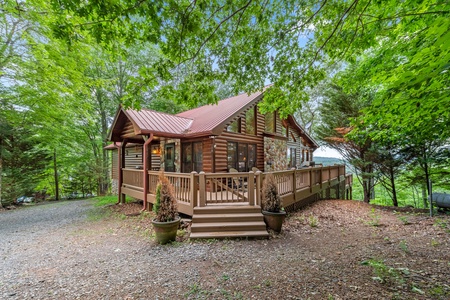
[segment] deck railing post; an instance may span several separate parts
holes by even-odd
[[[310,191],[312,194],[313,186],[313,175],[312,168],[310,168],[309,171],[309,181]]]
[[[255,178],[254,173],[253,171],[249,171],[248,179],[247,184],[248,194],[249,204],[250,206],[254,206],[255,204]]]
[[[297,179],[296,174],[296,169],[293,169],[292,172],[292,192],[294,197],[294,201],[296,201],[296,177]]]
[[[199,174],[199,201],[198,205],[199,207],[203,207],[206,206],[206,176],[205,172],[201,171]]]
[[[261,197],[262,179],[262,172],[260,171],[256,171],[255,175],[256,177],[256,205],[261,205]]]
[[[191,207],[193,208],[197,206],[198,205],[197,201],[198,191],[198,185],[197,178],[196,179],[197,172],[196,171],[192,171],[190,175],[190,187],[191,187],[190,191]]]

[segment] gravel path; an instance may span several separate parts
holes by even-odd
[[[448,299],[450,295],[449,279],[450,215],[431,221],[423,215],[407,214],[409,224],[405,226],[397,213],[375,210],[380,226],[366,225],[375,216],[372,207],[353,201],[321,201],[313,206],[289,216],[285,224],[283,233],[268,240],[210,240],[199,242],[185,242],[162,246],[154,242],[147,217],[110,214],[107,208],[93,208],[88,200],[32,207],[11,212],[0,212],[0,299],[301,299]],[[408,275],[402,273],[395,278],[389,273],[385,284],[373,279],[373,268],[361,263],[372,258],[382,260],[387,266],[409,271]],[[312,217],[317,218],[317,224],[311,227]],[[135,210],[139,211],[141,205],[136,205]]]

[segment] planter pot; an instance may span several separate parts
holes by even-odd
[[[268,228],[278,233],[281,232],[282,225],[284,221],[286,215],[286,211],[274,212],[264,211],[263,209],[262,213],[264,217],[264,220]]]
[[[179,216],[176,220],[168,222],[158,222],[154,220],[152,222],[155,232],[156,236],[156,240],[161,244],[165,244],[171,241],[175,241],[177,232],[179,226],[180,220]]]

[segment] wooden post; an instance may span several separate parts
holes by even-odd
[[[143,148],[143,193],[144,191],[143,200],[143,211],[147,210],[148,205],[147,202],[147,196],[149,188],[148,171],[148,152],[149,154],[148,147],[149,145],[153,139],[153,133],[151,133],[147,140],[145,142]]]
[[[197,172],[196,171],[192,171],[190,175],[190,187],[191,187],[190,191],[191,207],[193,208],[197,206],[198,205],[197,201],[198,191],[198,185],[197,178],[196,179]]]
[[[313,187],[313,177],[312,168],[309,168],[309,181],[310,189],[310,193],[312,193]]]
[[[296,173],[296,169],[291,170],[293,171],[292,178],[292,190],[294,198],[294,202],[298,201],[297,200],[296,193],[296,177],[297,179]]]
[[[256,178],[256,203],[254,204],[261,206],[261,198],[262,180],[262,173],[261,171],[257,171],[255,174]]]
[[[204,170],[199,173],[199,194],[199,202],[198,206],[201,207],[207,206],[206,205],[206,178]]]
[[[254,206],[255,204],[255,186],[254,182],[255,178],[253,171],[249,171],[249,174],[247,184],[248,194],[249,204],[250,206]]]

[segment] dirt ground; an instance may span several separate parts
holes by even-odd
[[[445,213],[429,219],[427,212],[417,212],[407,209],[398,210],[376,207],[358,201],[340,200],[320,201],[287,217],[282,233],[263,240],[214,240],[192,241],[188,240],[189,226],[179,231],[178,242],[162,246],[155,243],[150,222],[153,213],[139,214],[141,206],[137,203],[98,209],[85,220],[56,230],[49,235],[37,237],[26,243],[29,249],[20,256],[1,257],[0,265],[6,272],[0,276],[0,295],[7,299],[261,299],[450,299],[450,216]],[[15,250],[13,245],[6,250]]]
[[[280,263],[259,271],[259,276],[266,278],[261,285],[252,286],[239,281],[235,286],[245,298],[255,296],[251,293],[243,292],[259,288],[268,290],[277,289],[280,293],[263,296],[263,298],[278,297],[304,299],[311,298],[326,299],[450,299],[450,216],[444,212],[431,219],[428,211],[408,208],[400,208],[369,205],[358,201],[330,200],[320,202],[289,215],[284,225],[282,234],[276,235],[272,233],[270,241],[252,241],[258,245],[267,248],[267,254],[271,256],[270,261],[276,259]],[[114,211],[131,216],[137,213],[138,206],[132,204],[122,207],[113,207]],[[302,276],[304,294],[298,294],[298,287],[295,283],[297,276]],[[289,252],[301,248],[300,255],[282,259]],[[178,236],[177,241],[182,242],[188,238],[189,228],[186,228],[186,234]],[[148,228],[149,220],[140,220],[143,227]],[[228,241],[213,241],[219,245],[226,245]],[[227,273],[226,269],[219,267],[218,273]],[[217,286],[211,286],[209,292]]]

